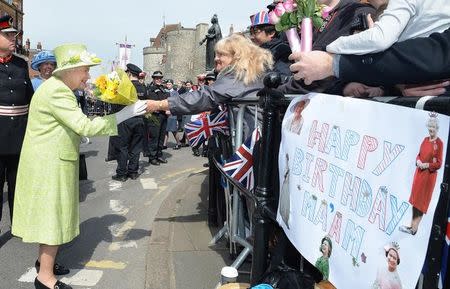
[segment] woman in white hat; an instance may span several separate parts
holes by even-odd
[[[61,289],[73,288],[56,279],[55,274],[67,274],[69,270],[54,262],[60,245],[70,242],[79,234],[79,146],[81,136],[110,135],[117,135],[117,124],[131,117],[145,114],[146,101],[139,101],[112,115],[90,119],[83,114],[72,91],[76,89],[84,89],[87,81],[90,77],[89,72],[90,67],[100,64],[101,60],[86,51],[86,47],[81,44],[66,44],[55,48],[54,53],[56,57],[57,67],[52,76],[42,84],[33,97],[30,106],[28,122],[20,158],[17,179],[12,234],[21,238],[25,243],[39,243],[39,254],[35,265],[38,273],[34,283],[36,289],[56,288]]]

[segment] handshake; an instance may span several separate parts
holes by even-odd
[[[139,116],[156,111],[168,111],[168,106],[167,101],[139,100],[133,104],[129,105],[125,107],[120,111],[115,114],[117,123],[118,124],[132,117]]]

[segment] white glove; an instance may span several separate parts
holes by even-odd
[[[118,124],[132,117],[142,115],[146,113],[147,101],[143,100],[139,100],[135,103],[127,106],[120,111],[115,114],[117,123]]]

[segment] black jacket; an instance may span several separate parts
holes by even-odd
[[[320,50],[325,51],[327,45],[331,43],[341,36],[347,36],[352,34],[354,21],[358,18],[360,14],[369,14],[374,15],[376,10],[372,6],[365,4],[359,2],[361,1],[351,0],[341,0],[330,12],[329,20],[325,20],[323,25],[321,28],[314,31],[314,37],[313,50]]]
[[[378,53],[359,56],[351,55],[341,55],[339,65],[339,77],[346,81],[351,81],[362,82],[371,85],[391,85],[401,83],[419,83],[434,80],[450,78],[450,28],[441,33],[433,33],[429,37],[412,39],[401,42],[395,44],[385,51]]]
[[[137,95],[138,99],[143,100],[149,99],[148,98],[147,89],[145,85],[140,83],[138,80],[132,80],[131,82],[135,87],[137,91]]]
[[[341,36],[347,36],[351,34],[353,27],[354,19],[363,13],[369,13],[374,14],[375,10],[371,5],[362,4],[355,0],[341,0],[331,12],[328,20],[325,20],[323,26],[314,32],[313,50],[326,50],[326,46]],[[287,83],[279,87],[279,90],[284,93],[297,94],[304,94],[312,91],[333,94],[342,94],[342,91],[346,83],[345,83],[339,79],[330,78],[312,83],[310,86],[306,86],[303,82],[303,80],[295,80],[292,76]]]
[[[292,74],[289,68],[290,64],[291,64],[288,58],[291,53],[291,50],[288,44],[278,38],[273,38],[272,40],[261,45],[260,47],[265,49],[270,50],[273,56],[274,64],[273,71],[277,72],[285,76],[289,76]]]
[[[14,55],[13,56],[10,62],[4,63],[0,63],[0,106],[8,107],[13,106],[29,105],[34,92],[32,86],[29,76],[27,62],[21,58]],[[0,115],[0,155],[20,154],[23,140],[25,133],[28,116],[28,114],[24,115],[18,116],[4,116]]]
[[[167,99],[170,95],[170,93],[166,92],[164,87],[161,85],[154,85],[153,83],[147,88],[148,99],[155,100],[160,101],[158,100],[163,100]],[[164,111],[157,111],[154,113],[159,113],[165,115],[166,115]]]

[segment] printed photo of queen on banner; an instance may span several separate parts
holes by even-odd
[[[282,125],[282,137],[278,160],[280,194],[277,215],[277,221],[297,250],[322,273],[323,282],[330,282],[337,288],[395,289],[414,289],[423,268],[434,217],[441,191],[439,186],[443,181],[445,158],[448,142],[450,119],[447,115],[367,100],[314,93],[295,98],[286,110]]]

